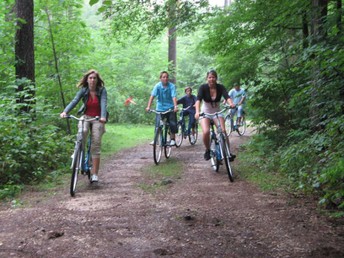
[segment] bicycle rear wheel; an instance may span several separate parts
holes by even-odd
[[[175,135],[176,139],[175,138],[176,143],[176,147],[180,147],[183,141],[183,128],[182,123],[180,120],[177,125],[178,131],[177,135],[176,133]]]
[[[82,163],[82,148],[81,144],[78,144],[75,149],[73,156],[72,167],[72,174],[70,188],[70,193],[73,198],[75,195],[78,178],[78,175],[81,169]]]
[[[171,137],[170,139],[170,134],[169,130],[165,129],[165,136],[164,153],[166,158],[169,158],[171,154],[172,148],[173,147],[169,145],[170,143]]]
[[[155,164],[158,165],[161,159],[162,151],[163,147],[162,138],[162,133],[161,128],[157,128],[155,132],[154,142],[153,147],[153,156]]]
[[[240,136],[244,135],[246,131],[246,127],[247,128],[245,116],[243,116],[241,120],[241,121],[240,125],[238,122],[237,125],[237,131]]]
[[[233,120],[230,115],[227,115],[225,118],[225,125],[227,133],[227,137],[228,136],[232,133],[234,127]]]
[[[221,134],[221,144],[222,152],[224,157],[226,168],[228,175],[230,181],[233,182],[234,180],[233,172],[230,163],[230,153],[229,146],[227,142],[226,137],[224,134]]]

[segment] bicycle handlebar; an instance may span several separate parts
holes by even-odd
[[[182,108],[182,111],[185,111],[192,107],[192,105],[191,105],[186,108]]]
[[[99,120],[100,117],[98,116],[88,119],[85,119],[83,116],[79,118],[73,115],[66,115],[68,116],[63,117],[68,119],[72,118],[79,121],[85,120],[83,121],[88,122],[96,120]]]
[[[156,114],[160,114],[158,115],[162,114],[166,114],[175,111],[172,109],[170,109],[166,111],[160,112],[155,110],[149,109],[148,113],[149,112],[152,112]]]
[[[199,117],[200,115],[200,117],[203,116],[211,116],[213,117],[219,114],[223,113],[228,109],[233,108],[227,105],[225,105],[225,108],[218,112],[212,113],[213,114],[207,113],[203,113],[205,112],[200,113]]]

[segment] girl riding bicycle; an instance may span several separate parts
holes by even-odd
[[[215,70],[210,70],[207,74],[207,83],[200,86],[198,91],[197,100],[195,106],[196,108],[195,119],[198,120],[200,115],[200,105],[203,99],[202,112],[207,113],[215,113],[220,111],[220,101],[222,96],[226,101],[229,106],[234,107],[233,101],[229,98],[228,94],[225,88],[222,84],[217,84],[217,74]],[[205,146],[206,150],[204,154],[204,159],[209,161],[210,157],[210,118],[205,116],[201,119],[200,123],[202,128],[203,134],[203,142]],[[225,122],[223,117],[220,113],[219,118],[221,126],[223,132],[225,132]],[[231,154],[231,159],[233,161],[236,156],[233,154]]]
[[[66,117],[69,112],[82,100],[84,104],[78,112],[79,113],[83,113],[85,118],[88,119],[96,117],[100,119],[89,122],[85,122],[83,130],[85,140],[87,137],[88,131],[91,130],[91,144],[92,162],[93,162],[90,181],[93,182],[98,182],[98,174],[100,163],[100,158],[101,140],[102,136],[105,131],[105,124],[107,120],[107,92],[104,86],[104,83],[97,71],[92,69],[87,72],[81,79],[77,85],[80,89],[72,101],[71,101],[60,115],[61,118]]]

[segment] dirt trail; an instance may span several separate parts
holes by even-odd
[[[67,184],[58,192],[31,193],[22,197],[26,204],[22,207],[14,209],[4,205],[0,208],[0,257],[157,257],[161,256],[172,257],[344,257],[344,228],[343,221],[327,219],[317,213],[314,203],[308,201],[291,199],[279,193],[263,193],[254,186],[237,176],[234,183],[230,183],[223,166],[218,174],[210,170],[209,162],[203,161],[203,148],[200,140],[194,147],[185,141],[180,149],[173,149],[172,158],[184,162],[184,168],[180,178],[174,180],[156,193],[152,194],[142,190],[139,185],[144,182],[142,175],[143,168],[152,164],[152,147],[147,144],[116,154],[103,165],[98,186],[89,186],[85,181],[77,186],[79,190],[75,198],[70,198]],[[239,145],[249,136],[239,137],[234,135],[231,141],[238,154],[236,163],[240,160]],[[164,165],[164,157],[159,167]]]

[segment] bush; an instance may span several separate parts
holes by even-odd
[[[25,103],[16,103],[16,99],[3,97],[0,101],[0,111],[3,115],[0,122],[0,139],[2,139],[2,150],[0,153],[0,198],[12,195],[21,190],[21,186],[27,183],[38,182],[46,178],[50,173],[63,167],[67,164],[66,153],[70,148],[70,144],[66,144],[68,137],[63,135],[58,127],[50,123],[46,117],[57,115],[51,113],[50,109],[34,109],[30,107],[28,112],[21,111]],[[36,111],[43,110],[42,114]]]

